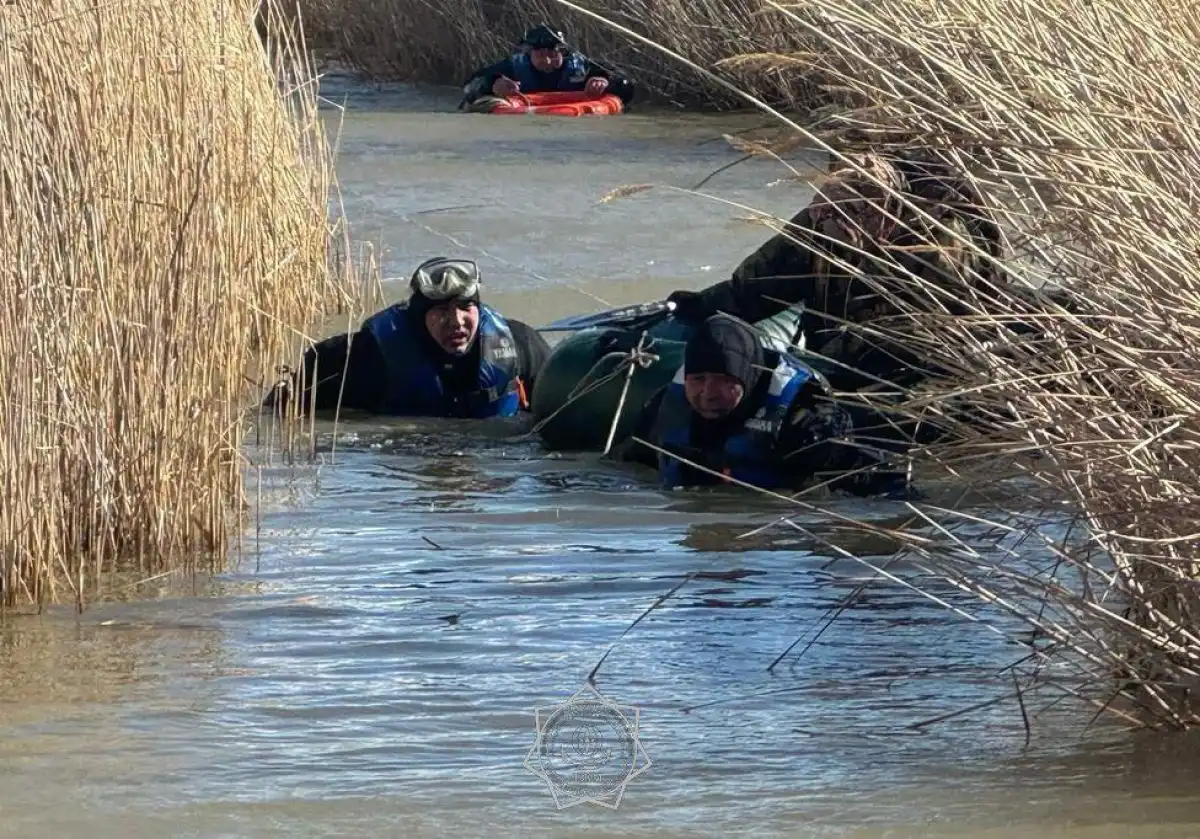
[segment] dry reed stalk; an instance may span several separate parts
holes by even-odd
[[[1012,238],[1011,276],[1017,283],[1050,279],[1071,289],[1071,312],[1049,304],[1037,314],[1002,289],[968,290],[966,277],[954,295],[974,316],[939,314],[941,291],[910,275],[906,297],[895,296],[896,284],[880,283],[900,314],[890,322],[873,324],[950,371],[948,380],[908,394],[905,410],[945,406],[950,393],[990,420],[968,426],[947,418],[957,442],[931,447],[926,457],[944,467],[1023,448],[1036,448],[1043,456],[1022,466],[1046,499],[1069,498],[1088,535],[1081,543],[1041,545],[1079,578],[1072,588],[1005,573],[1006,562],[984,562],[990,580],[1001,576],[1041,614],[1054,609],[1068,618],[1049,636],[1076,653],[1089,673],[1114,672],[1127,681],[1128,697],[1156,722],[1190,726],[1200,719],[1193,693],[1200,667],[1200,623],[1196,553],[1200,540],[1200,366],[1196,349],[1200,328],[1200,214],[1200,122],[1187,101],[1197,88],[1200,15],[1193,5],[1167,0],[1079,5],[1061,0],[1038,6],[1004,0],[887,0],[866,4],[825,0],[778,7],[778,16],[822,46],[805,57],[824,78],[842,110],[829,113],[827,137],[848,145],[912,145],[935,151],[971,176]],[[1044,335],[1017,343],[996,326],[999,318],[1015,314],[1040,318]],[[979,568],[941,559],[940,574],[982,595],[988,587]],[[887,273],[904,276],[894,260]]]
[[[444,4],[427,0],[302,0],[301,8],[310,42],[329,50],[341,60],[372,78],[460,84],[477,68],[506,57],[527,27],[547,20],[564,28],[570,41],[592,57],[634,77],[641,91],[659,99],[716,107],[729,106],[744,107],[745,103],[680,65],[613,32],[611,28],[549,0],[522,0],[500,3],[483,0],[453,0]],[[799,48],[793,28],[766,14],[770,7],[762,0],[607,0],[587,7],[708,66],[764,43],[780,54]],[[768,99],[794,98],[815,92],[794,74],[729,71],[726,75]]]
[[[330,269],[332,167],[304,50],[274,3],[140,0],[116,6],[77,0],[48,0],[0,6],[0,148],[0,264],[7,293],[0,329],[9,339],[0,351],[0,377],[7,389],[0,410],[0,604],[43,604],[69,597],[81,605],[102,574],[118,568],[145,579],[168,569],[194,569],[202,556],[218,566],[227,554],[231,513],[241,506],[243,412],[262,397],[246,375],[295,357],[304,330],[326,310],[351,299],[347,279]]]
[[[872,264],[844,264],[890,303],[891,315],[846,328],[909,347],[947,373],[903,392],[893,415],[935,419],[951,436],[916,453],[924,474],[956,477],[987,493],[987,480],[1022,478],[1024,505],[1020,518],[913,504],[909,528],[889,534],[919,567],[1030,626],[1042,646],[1030,645],[1034,676],[1044,684],[1141,724],[1187,727],[1200,722],[1200,559],[1200,200],[1200,119],[1191,100],[1200,83],[1200,9],[1181,0],[1028,3],[1009,0],[804,0],[773,7],[773,26],[809,48],[789,52],[758,38],[739,63],[743,69],[819,79],[832,104],[812,127],[781,130],[783,143],[826,144],[844,164],[849,150],[920,148],[965,172],[1007,235],[1011,252],[1002,262],[1011,283],[1032,287],[1047,281],[1068,288],[1068,308],[1048,301],[1033,305],[975,274],[937,285],[907,270],[893,252]],[[860,169],[903,218],[954,235],[924,209]],[[1002,323],[1037,322],[1041,334],[1017,339]],[[1003,546],[980,539],[980,526],[1005,534]],[[955,236],[955,246],[988,260],[977,244]],[[1069,684],[1048,664],[1060,655]],[[939,247],[903,220],[931,249]]]

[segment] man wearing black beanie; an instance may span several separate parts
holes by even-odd
[[[672,383],[655,395],[647,405],[636,433],[662,451],[631,443],[621,455],[656,465],[666,487],[716,484],[729,477],[764,489],[799,488],[819,477],[834,488],[860,495],[905,492],[908,485],[904,474],[884,468],[879,454],[854,444],[849,413],[832,400],[827,382],[797,359],[766,347],[751,325],[730,316],[718,313],[700,323],[686,345],[684,363]]]
[[[525,323],[504,317],[480,300],[481,276],[477,265],[472,260],[435,257],[419,265],[411,278],[409,299],[374,314],[352,337],[344,334],[328,338],[306,352],[304,401],[313,400],[318,411],[340,406],[385,415],[479,418],[513,415],[528,408],[528,397],[550,349],[544,338]],[[279,393],[267,403],[276,403]]]

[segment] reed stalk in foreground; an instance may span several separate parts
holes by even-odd
[[[1022,653],[1029,687],[1078,697],[1131,723],[1191,727],[1200,716],[1200,432],[1200,118],[1192,101],[1200,83],[1200,10],[1180,0],[1024,3],[1017,0],[802,0],[772,7],[773,26],[789,28],[810,50],[778,51],[765,41],[729,63],[743,72],[816,75],[832,103],[814,126],[782,131],[781,144],[827,142],[839,161],[885,192],[884,212],[938,230],[942,220],[860,166],[850,151],[918,149],[966,171],[1007,234],[1010,253],[1002,261],[1012,282],[1022,285],[1056,284],[1068,289],[1068,302],[1035,308],[977,275],[961,276],[950,294],[905,270],[893,254],[881,257],[862,279],[890,302],[896,314],[848,329],[901,342],[947,372],[946,378],[901,392],[897,417],[920,415],[952,433],[948,440],[918,451],[918,467],[928,480],[946,476],[985,492],[997,478],[1021,479],[1022,510],[987,514],[914,504],[908,526],[889,534],[917,566],[1030,626],[1033,632]],[[1015,317],[1040,325],[1040,334],[1018,338],[1000,324]],[[976,243],[958,239],[957,246],[981,254]]]
[[[262,396],[246,372],[267,371],[295,356],[303,333],[324,311],[349,299],[348,283],[330,269],[332,166],[303,49],[273,2],[133,0],[116,6],[80,0],[0,5],[0,268],[4,273],[5,305],[0,311],[0,379],[6,384],[0,419],[0,605],[83,599],[102,573],[120,568],[142,577],[193,566],[202,555],[218,565],[227,554],[231,517],[241,506],[242,413]]]

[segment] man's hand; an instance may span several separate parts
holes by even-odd
[[[601,77],[593,77],[587,80],[584,91],[590,95],[598,97],[606,91],[609,85],[608,79]]]
[[[681,290],[673,292],[666,300],[674,305],[673,316],[690,325],[698,325],[716,313],[709,305],[700,292]]]
[[[519,83],[502,75],[493,83],[492,90],[493,94],[499,97],[505,97],[519,93],[520,89]]]
[[[925,500],[926,494],[912,483],[905,471],[881,471],[852,475],[836,479],[829,485],[833,489],[843,491],[851,495],[864,498],[873,497],[883,497],[892,500],[919,501]]]

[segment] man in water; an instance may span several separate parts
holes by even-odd
[[[728,477],[762,489],[799,489],[817,479],[827,481],[830,487],[857,495],[911,494],[905,473],[886,469],[879,454],[855,444],[849,413],[833,401],[827,385],[820,376],[797,359],[767,348],[750,325],[720,313],[702,321],[687,342],[684,362],[673,382],[651,397],[639,418],[633,436],[652,444],[652,448],[632,439],[622,444],[615,456],[656,467],[665,487],[719,484]]]
[[[562,32],[547,25],[538,25],[527,31],[513,56],[477,71],[465,82],[463,105],[470,110],[487,111],[496,99],[519,93],[534,93],[554,91],[583,91],[595,97],[608,93],[615,95],[627,105],[632,101],[635,89],[632,81],[601,66],[570,47],[566,42]]]
[[[306,408],[312,402],[317,411],[340,407],[384,415],[483,418],[514,415],[527,409],[536,378],[549,353],[549,346],[539,333],[520,321],[507,319],[480,300],[481,274],[473,260],[436,257],[421,264],[412,275],[409,298],[371,316],[354,335],[340,334],[322,341],[304,354],[305,390],[301,395]],[[279,401],[287,399],[291,389],[285,385]]]
[[[831,174],[831,182],[776,235],[738,265],[730,279],[698,292],[683,290],[671,294],[677,318],[695,324],[720,311],[754,323],[799,303],[804,307],[801,325],[806,350],[834,361],[838,369],[828,372],[830,383],[840,390],[857,390],[882,380],[905,388],[940,372],[899,339],[871,333],[870,327],[902,334],[909,316],[903,309],[964,315],[973,310],[1005,312],[1002,293],[1023,299],[1032,311],[1044,310],[1046,301],[1063,302],[1060,296],[1007,283],[999,260],[1004,256],[1000,231],[978,192],[946,164],[909,153],[889,159],[869,153],[858,162],[876,181],[861,176],[849,166]],[[1005,325],[1015,333],[1033,331],[1012,314]],[[902,206],[894,195],[898,192],[909,198],[921,212]],[[962,243],[974,241],[977,251]]]

